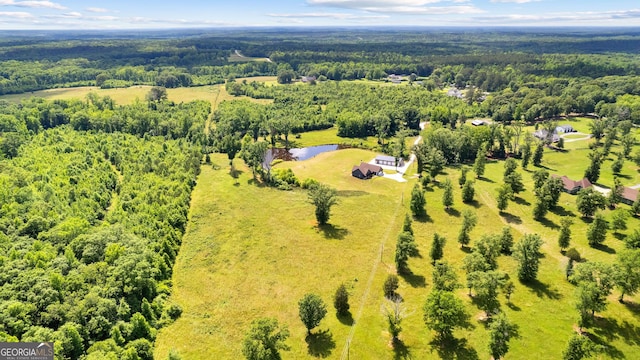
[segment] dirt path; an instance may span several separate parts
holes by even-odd
[[[587,140],[591,139],[591,135],[589,134],[582,133],[578,132],[573,132],[571,133],[567,133],[560,136],[563,138],[564,138],[569,135],[585,135],[585,137],[572,139],[565,139],[564,142],[567,143],[581,141]]]
[[[348,358],[350,345],[355,333],[358,324],[369,296],[373,281],[381,262],[385,245],[390,236],[392,230],[399,212],[402,207],[403,202],[399,201],[394,212],[391,223],[390,222],[380,243],[379,250],[376,254],[376,258],[374,259],[372,268],[367,282],[366,287],[359,304],[358,309],[349,333],[342,351],[341,358],[343,360]],[[404,193],[404,186],[402,190]]]

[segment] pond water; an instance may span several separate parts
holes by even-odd
[[[345,146],[339,145],[331,144],[329,145],[324,145],[300,148],[294,148],[287,150],[283,148],[278,148],[270,149],[267,154],[267,159],[272,161],[278,159],[286,161],[303,161],[314,157],[322,153],[327,152],[333,151],[346,148]]]

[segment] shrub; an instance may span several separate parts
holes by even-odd
[[[578,262],[581,260],[581,256],[579,252],[574,248],[570,248],[570,249],[566,251],[565,256],[571,260]]]
[[[308,178],[303,181],[302,182],[300,185],[302,189],[310,189],[310,188],[318,185],[319,183],[318,181],[312,178]]]
[[[386,279],[383,286],[383,289],[385,297],[389,298],[393,298],[395,296],[395,292],[398,288],[399,284],[398,276],[394,274],[389,274]]]

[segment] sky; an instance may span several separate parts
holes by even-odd
[[[6,30],[23,29],[66,29],[79,30],[102,29],[151,29],[174,28],[315,26],[423,26],[476,27],[511,26],[640,26],[640,1],[636,0],[442,0],[185,0],[178,1],[148,0],[0,0],[0,29]]]

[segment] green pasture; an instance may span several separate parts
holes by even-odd
[[[411,275],[402,277],[399,290],[409,315],[403,323],[402,345],[393,349],[381,311],[384,302],[382,285],[387,274],[395,272],[393,260],[396,238],[409,204],[410,192],[416,180],[402,183],[380,178],[362,182],[350,175],[351,166],[374,157],[375,153],[355,148],[322,154],[308,161],[279,163],[275,168],[291,168],[300,179],[311,177],[339,189],[340,201],[332,210],[331,226],[318,228],[304,190],[282,191],[257,185],[239,159],[234,162],[242,172],[236,182],[231,176],[226,155],[213,155],[212,160],[217,166],[204,165],[192,198],[189,224],[174,271],[174,301],[184,308],[182,317],[159,333],[155,356],[162,359],[173,349],[187,359],[240,358],[242,339],[252,319],[265,316],[274,317],[290,328],[289,351],[282,353],[284,359],[341,358],[351,330],[353,334],[348,350],[350,359],[376,358],[421,359],[453,358],[488,359],[488,331],[465,288],[455,292],[464,302],[471,317],[469,328],[455,331],[459,346],[447,348],[432,343],[433,333],[427,330],[422,320],[422,308],[431,286],[431,267],[428,255],[434,231],[446,237],[445,258],[458,269],[459,280],[464,283],[464,274],[460,267],[466,253],[459,248],[456,239],[463,209],[475,209],[479,222],[471,234],[472,242],[483,234],[499,232],[503,226],[511,225],[516,241],[526,233],[539,233],[545,241],[538,283],[520,284],[515,276],[516,262],[511,257],[501,256],[498,268],[509,273],[517,286],[509,306],[500,295],[501,308],[519,327],[519,338],[512,340],[507,359],[542,358],[559,358],[578,320],[573,286],[565,280],[564,269],[566,262],[557,245],[558,227],[562,216],[574,217],[572,245],[589,261],[615,262],[615,253],[624,248],[623,242],[609,233],[602,249],[589,248],[585,236],[587,223],[579,217],[575,207],[575,196],[562,194],[559,208],[549,213],[542,223],[533,220],[532,166],[523,173],[526,188],[501,216],[496,207],[496,189],[502,182],[503,162],[488,163],[484,178],[475,181],[476,203],[462,205],[460,189],[455,187],[455,203],[452,210],[446,212],[441,204],[442,191],[436,183],[426,192],[428,220],[414,222],[413,227],[422,257],[409,260]],[[633,358],[640,343],[639,296],[628,298],[628,304],[619,304],[617,290],[610,296],[607,310],[598,314],[597,326],[587,329],[594,341],[608,345],[600,358]],[[329,306],[328,315],[310,338],[305,339],[305,330],[298,317],[297,301],[307,292],[317,292]],[[578,178],[586,166],[586,151],[576,149],[561,153],[547,149],[542,163],[551,172]],[[351,315],[358,322],[337,318],[331,304],[334,290],[344,281],[350,291]],[[332,135],[326,131],[301,134],[302,145],[322,144]],[[628,161],[624,171],[629,183],[638,180],[638,171]],[[448,168],[437,179],[441,181],[448,176],[457,184],[458,168]],[[605,185],[611,177],[609,167],[603,165],[602,181]],[[640,228],[640,220],[634,218],[628,221],[629,229]],[[632,230],[622,231],[621,238]]]

